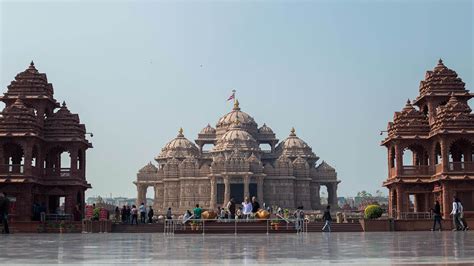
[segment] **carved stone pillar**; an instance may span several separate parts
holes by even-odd
[[[397,216],[396,214],[397,219],[400,219],[401,217],[401,212],[403,212],[403,208],[404,200],[403,201],[404,194],[403,189],[402,191],[401,187],[397,187],[396,190],[396,203],[397,207],[396,212],[397,210]]]
[[[249,191],[250,177],[247,175],[243,177],[244,189],[244,198],[249,197]]]
[[[215,210],[216,208],[216,179],[213,175],[210,179],[210,184],[211,188],[210,193],[210,208],[211,210]]]
[[[328,184],[327,188],[328,192],[328,202],[330,206],[331,204],[333,208],[337,208],[338,207],[337,200],[337,183],[331,183],[333,184]]]
[[[451,206],[451,202],[449,190],[450,190],[449,186],[447,183],[443,183],[442,186],[442,201],[441,203],[442,207],[442,211],[443,219],[448,219],[450,218]]]
[[[75,148],[73,148],[70,152],[70,163],[71,163],[70,167],[71,175],[75,175],[78,171],[77,172],[78,158],[78,150]]]
[[[230,200],[230,192],[231,194],[230,187],[230,181],[229,176],[225,176],[223,177],[224,183],[224,205],[226,205]]]
[[[30,145],[25,145],[24,162],[24,173],[28,175],[31,175],[32,173],[32,147],[28,146]]]
[[[403,150],[401,149],[399,144],[396,144],[395,147],[395,154],[396,164],[395,162],[396,170],[396,175],[399,176],[402,174],[403,162]]]
[[[263,189],[264,183],[264,177],[262,176],[257,178],[257,195],[258,201],[260,201],[262,206],[263,206],[264,200],[264,193]]]
[[[441,148],[442,166],[443,172],[447,172],[448,171],[449,161],[449,151],[447,145],[446,140],[441,140],[441,145],[440,143]]]
[[[138,184],[137,185],[137,191],[138,193],[137,200],[136,204],[139,206],[142,202],[146,204],[146,185]]]

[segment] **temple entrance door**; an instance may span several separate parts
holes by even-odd
[[[253,183],[250,183],[249,186],[249,191],[250,199],[251,201],[252,197],[257,197],[257,184]],[[261,201],[263,199],[256,199]]]
[[[230,196],[232,199],[233,197],[236,204],[240,204],[243,202],[244,198],[244,185],[242,184],[230,184],[231,195]]]

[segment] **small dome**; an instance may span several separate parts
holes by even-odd
[[[214,134],[216,133],[216,129],[214,128],[209,124],[207,126],[200,131],[200,135],[201,134],[205,135],[203,134],[209,135]]]
[[[323,162],[315,168],[319,171],[326,171],[330,172],[335,171],[335,168],[331,166],[324,161]]]
[[[277,146],[276,150],[279,155],[283,155],[290,158],[295,158],[299,157],[306,158],[319,159],[312,151],[311,147],[305,142],[296,136],[294,127],[292,129],[290,135]]]
[[[237,121],[241,122],[240,123],[243,127],[248,126],[252,126],[257,127],[257,124],[254,119],[248,114],[244,112],[240,109],[238,100],[235,101],[233,110],[225,115],[221,118],[219,120],[217,124],[217,127],[230,126]]]
[[[143,167],[138,171],[141,173],[156,173],[158,171],[157,167],[152,164],[152,162],[149,162],[148,164]]]
[[[181,128],[177,137],[172,140],[165,145],[161,152],[156,159],[165,159],[174,157],[179,158],[193,157],[198,156],[199,150],[194,143],[190,141],[184,137],[182,128]]]
[[[273,130],[264,123],[263,126],[258,129],[258,132],[261,134],[274,134]]]

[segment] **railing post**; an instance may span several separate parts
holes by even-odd
[[[269,233],[269,229],[268,224],[269,226],[269,221],[270,220],[266,219],[266,230],[267,230],[266,234],[268,235]]]
[[[237,219],[234,218],[234,225],[235,223],[234,230],[234,234],[237,235]]]
[[[202,235],[205,235],[205,219],[201,220],[203,221],[203,230]]]

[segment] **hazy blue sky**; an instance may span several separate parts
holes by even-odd
[[[165,143],[176,136],[178,128],[182,126],[186,137],[193,140],[207,123],[215,124],[220,117],[231,110],[231,104],[225,101],[234,87],[242,109],[252,115],[259,124],[268,123],[281,140],[287,137],[292,126],[296,128],[297,134],[311,145],[316,154],[337,168],[340,183],[339,195],[352,195],[363,189],[373,192],[380,188],[387,172],[386,149],[380,146],[379,130],[384,130],[394,111],[400,110],[408,98],[414,98],[426,70],[432,69],[441,56],[447,66],[455,70],[471,90],[473,83],[473,1],[334,1],[186,2],[101,2],[100,1],[1,2],[1,60],[0,83],[3,92],[17,73],[24,70],[33,58],[39,71],[47,73],[49,81],[54,85],[56,99],[67,102],[71,111],[79,113],[88,130],[94,133],[94,148],[88,151],[88,180],[93,186],[88,195],[136,196],[136,188],[132,183],[138,169],[155,157]]]

